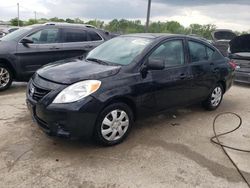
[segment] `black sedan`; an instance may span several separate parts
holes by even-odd
[[[135,120],[139,117],[149,115],[155,112],[179,106],[184,106],[201,101],[207,110],[214,110],[219,106],[225,93],[233,83],[235,65],[226,58],[214,47],[203,40],[192,37],[179,35],[135,34],[117,37],[104,43],[90,52],[85,60],[64,61],[50,65],[39,70],[32,78],[28,84],[27,93],[27,104],[35,121],[45,132],[51,135],[71,137],[85,137],[93,136],[101,143],[107,145],[113,145],[121,142],[128,134],[132,127]]]

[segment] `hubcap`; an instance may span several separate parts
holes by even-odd
[[[216,87],[212,93],[211,100],[211,105],[215,107],[218,106],[222,98],[222,89],[220,87]]]
[[[127,113],[124,111],[120,110],[116,109],[118,110],[114,110],[107,114],[102,123],[101,128],[101,133],[104,138],[109,141],[114,141],[119,139],[123,137],[126,132],[127,132],[129,124],[129,119]]]
[[[10,79],[10,75],[7,69],[2,67],[0,67],[0,88],[3,88],[4,87],[9,83]]]

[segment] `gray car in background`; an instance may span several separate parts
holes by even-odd
[[[19,29],[19,27],[10,27],[6,28],[0,31],[0,38],[5,36],[10,33]]]
[[[86,25],[62,23],[45,23],[47,24],[34,25],[21,28],[11,33],[0,39],[0,91],[7,89],[11,84],[13,80],[18,81],[27,81],[32,76],[35,71],[46,64],[64,59],[82,56],[84,56],[91,50],[107,40],[108,40],[115,36],[109,33],[109,32]]]
[[[230,41],[237,36],[232,30],[224,29],[218,29],[212,32],[212,44],[218,49],[219,49],[222,54],[226,57],[228,56],[228,52],[229,44]]]
[[[237,68],[235,72],[235,81],[237,82],[246,83],[250,84],[250,34],[246,34],[234,38],[234,39],[230,41],[229,57],[234,60],[237,66]]]

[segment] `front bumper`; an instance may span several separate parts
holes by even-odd
[[[235,82],[247,83],[250,84],[250,72],[244,72],[236,71],[235,74]]]
[[[44,104],[35,102],[31,97],[27,96],[26,102],[28,108],[32,115],[33,119],[42,130],[49,135],[54,136],[64,137],[71,138],[80,138],[78,137],[90,138],[93,134],[97,117],[102,106],[97,100],[91,97],[87,97],[86,100],[80,102],[82,105],[73,103],[69,104],[52,104],[45,106]]]

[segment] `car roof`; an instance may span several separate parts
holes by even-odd
[[[166,33],[136,33],[134,34],[127,34],[122,36],[126,36],[137,37],[146,38],[153,39],[165,37],[180,36],[185,36],[183,35],[174,34]]]
[[[211,42],[204,38],[199,36],[186,35],[182,34],[178,34],[162,33],[135,33],[137,34],[132,34],[120,35],[123,37],[136,37],[149,39],[154,40],[158,40],[156,39],[162,40],[160,39],[164,40],[165,39],[178,37],[190,39],[192,40],[192,39],[206,44],[207,45],[211,47],[212,45],[213,48],[213,45],[211,43]]]
[[[37,29],[47,28],[55,26],[57,26],[65,28],[83,28],[89,30],[93,30],[105,33],[105,34],[109,34],[110,33],[102,29],[94,27],[94,26],[86,24],[75,24],[63,22],[58,22],[60,23],[54,22],[48,22],[50,23],[39,24],[35,24],[27,26],[24,27],[26,27],[33,28],[31,29],[39,28]]]
[[[70,27],[80,27],[84,28],[97,29],[96,27],[91,25],[85,24],[75,24],[63,22],[47,22],[49,23],[39,24],[35,24],[27,26],[27,27],[38,28],[38,27],[55,26]]]
[[[199,36],[186,35],[182,34],[178,34],[164,33],[135,33],[137,34],[133,34],[121,35],[124,36],[138,37],[151,39],[166,38],[181,37],[185,38],[194,39],[198,40],[197,39],[201,41],[208,42],[207,39],[203,38]]]

